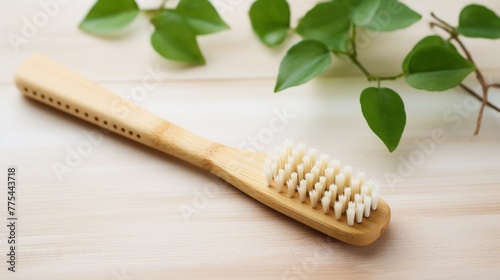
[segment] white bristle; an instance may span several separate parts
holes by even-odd
[[[306,201],[305,200],[307,195],[307,189],[306,182],[305,180],[301,180],[298,189],[299,194],[299,198],[302,203]]]
[[[355,209],[356,204],[355,203],[355,202],[350,201],[352,202],[348,202],[348,209],[351,208]]]
[[[320,170],[318,166],[315,166],[311,169],[311,173],[315,176],[314,177],[313,181],[316,182],[318,181],[320,174],[319,176]]]
[[[328,196],[321,197],[323,198],[321,200],[323,211],[324,214],[328,214],[330,207],[330,197],[328,192]]]
[[[376,210],[377,209],[378,201],[378,197],[379,193],[378,190],[374,190],[376,191],[373,191],[371,197],[372,199],[371,204],[371,208],[372,210]]]
[[[305,175],[305,179],[307,183],[307,191],[309,192],[313,188],[314,182],[314,175],[310,173],[308,173]]]
[[[362,203],[363,201],[363,200],[362,196],[358,193],[359,194],[355,194],[354,198],[354,202],[357,203]]]
[[[355,212],[354,205],[352,208],[350,204],[349,207],[346,211],[347,218],[347,222],[349,226],[353,226],[354,224]]]
[[[281,148],[283,149],[280,149],[279,157],[280,159],[280,163],[279,161],[280,168],[284,168],[285,162],[286,164],[287,155],[288,157],[287,152],[285,148]]]
[[[351,201],[354,199],[351,199],[351,189],[349,188],[345,188],[344,190],[344,194],[346,198],[347,201]]]
[[[280,174],[275,177],[276,187],[276,189],[278,192],[282,192],[284,185],[285,182],[284,175]]]
[[[356,206],[356,221],[357,223],[361,223],[363,218],[364,210],[364,204],[362,203],[357,203]]]
[[[293,160],[293,165],[296,167],[299,163],[299,151],[296,149],[292,151],[292,156],[291,156]]]
[[[334,170],[334,176],[340,173],[341,163],[340,161],[335,159],[330,162],[329,167],[332,167]]]
[[[348,226],[352,226],[356,223],[362,223],[363,217],[369,218],[372,211],[376,210],[378,205],[379,187],[374,180],[365,180],[365,172],[356,172],[357,177],[353,177],[353,168],[349,165],[342,166],[340,160],[331,160],[327,154],[318,154],[317,149],[306,149],[305,143],[300,143],[295,146],[291,140],[287,139],[283,144],[273,150],[265,160],[263,171],[268,187],[275,185],[277,192],[282,192],[286,185],[286,195],[292,200],[297,190],[299,199],[303,204],[309,195],[311,207],[316,209],[321,202],[323,214],[327,215],[332,207],[335,219],[342,220],[342,214],[346,213]]]
[[[314,189],[310,191],[309,194],[311,205],[312,208],[316,208],[318,200],[318,194],[316,193],[316,189],[315,191]]]
[[[325,154],[322,154],[320,155],[321,169],[324,170],[328,167],[329,161],[329,156]]]
[[[342,203],[338,201],[335,201],[334,204],[334,211],[336,220],[340,220],[342,213]]]
[[[289,179],[291,174],[293,170],[292,169],[292,165],[290,163],[286,163],[288,164],[285,164],[285,179],[287,180]]]
[[[278,176],[279,175],[284,177],[285,175],[285,171],[282,169],[281,168],[278,172]]]
[[[323,196],[324,192],[324,185],[319,182],[317,182],[314,186],[314,190],[315,188],[317,195],[318,193],[318,200]]]
[[[338,189],[338,194],[342,194],[344,193],[345,179],[345,175],[341,173],[335,176],[335,184],[337,185]]]
[[[333,202],[334,201],[337,199],[337,186],[335,184],[331,184],[329,187],[329,190],[331,194],[331,198]]]
[[[319,181],[321,183],[325,186],[325,189],[327,185],[328,186],[326,183],[326,177],[324,176],[320,176]]]
[[[311,148],[313,149],[309,149],[307,155],[308,153],[308,155],[310,158],[312,163],[315,163],[316,161],[317,153],[317,149]]]
[[[264,172],[266,178],[267,184],[270,188],[272,181],[272,171],[268,169],[265,169]]]
[[[289,198],[293,197],[294,193],[295,195],[295,189],[298,187],[293,187],[293,184],[288,184],[287,182],[288,197],[291,197]]]
[[[358,194],[360,193],[360,189],[359,180],[356,178],[355,178],[351,180],[350,187],[352,191],[352,195]]]
[[[364,183],[365,177],[365,173],[363,172],[358,172],[357,175],[357,177],[359,181],[359,185],[362,186]]]
[[[302,163],[300,164],[298,164],[297,167],[298,178],[300,182],[303,178],[304,180],[304,167]]]
[[[305,174],[306,173],[308,173],[312,167],[312,163],[311,158],[307,155],[305,156],[304,156],[302,160],[304,169]]]
[[[374,180],[369,180],[367,184],[369,194],[370,192],[370,195],[373,191],[375,187],[376,183]]]
[[[362,185],[361,190],[361,192],[360,192],[362,196],[369,195],[371,194],[368,192],[368,186],[366,185]]]
[[[333,182],[334,184],[334,169],[331,167],[329,167],[325,169],[325,176],[326,180],[325,185],[330,186]]]
[[[289,164],[292,172],[295,171],[297,164],[295,164],[292,156],[288,156],[286,164]]]
[[[329,190],[326,190],[326,187],[323,195],[324,196],[332,197],[331,196],[331,194]]]
[[[352,166],[348,165],[344,166],[342,173],[345,175],[345,185],[348,186],[350,185],[352,169]]]
[[[319,173],[318,177],[319,179],[319,177],[324,175],[324,169],[322,169],[322,165],[320,161],[318,159],[315,163],[314,167],[318,169],[319,170],[318,175]]]
[[[341,195],[340,197],[339,195],[339,202],[341,203],[342,207],[342,213],[344,213],[346,209],[346,201],[347,203],[345,195]]]
[[[290,198],[294,196],[294,193],[297,186],[296,181],[293,179],[291,178],[287,181],[288,195]]]
[[[325,191],[325,196],[328,196],[330,199],[330,207],[334,207],[333,206],[335,202],[335,197],[334,197],[332,192],[328,190],[329,191]]]
[[[372,200],[371,196],[365,195],[364,198],[364,216],[368,218],[369,216],[370,218],[371,202]]]
[[[278,171],[278,167],[277,163],[272,163],[271,166],[272,175],[273,177],[277,175]]]

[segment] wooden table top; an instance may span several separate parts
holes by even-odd
[[[261,45],[252,33],[247,16],[250,1],[218,1],[227,5],[223,17],[233,29],[199,39],[207,61],[207,66],[189,67],[164,60],[151,49],[149,38],[152,28],[143,17],[119,36],[104,40],[85,34],[76,27],[94,1],[72,1],[59,5],[59,10],[24,43],[14,48],[7,36],[12,32],[21,34],[24,22],[43,10],[37,0],[0,2],[0,97],[1,115],[0,162],[2,182],[0,198],[0,279],[315,279],[499,279],[500,272],[500,114],[486,109],[480,136],[472,137],[479,105],[459,89],[438,93],[413,90],[402,81],[386,83],[400,93],[406,104],[407,126],[399,147],[392,155],[366,125],[359,106],[359,92],[369,84],[348,61],[337,59],[327,73],[305,85],[277,94],[272,93],[279,63],[285,52],[298,38],[288,39],[284,46],[271,50]],[[101,134],[100,141],[90,141],[99,131],[93,126],[23,98],[13,83],[14,70],[26,57],[38,52],[65,65],[112,91],[130,98],[141,106],[195,133],[224,144],[267,151],[288,138],[306,143],[365,172],[381,184],[381,195],[392,208],[392,220],[385,234],[369,247],[354,247],[334,240],[262,205],[236,189],[187,164],[109,133]],[[455,24],[460,9],[470,1],[424,0],[409,5],[424,15],[424,19],[407,30],[373,36],[360,56],[373,71],[384,73],[397,73],[402,58],[419,38],[431,33],[427,25],[430,10]],[[17,261],[15,274],[8,271],[7,173],[7,166],[17,166]],[[489,80],[500,81],[499,41],[465,40]],[[315,1],[292,0],[293,18],[298,19]],[[134,93],[148,75],[158,76],[159,81],[138,98]],[[288,115],[280,129],[271,129],[271,121],[283,113]],[[478,1],[500,12],[500,2]],[[499,90],[491,93],[491,101],[500,106]],[[69,168],[62,173],[54,170],[59,163]],[[87,148],[79,157],[71,158],[72,152]],[[477,86],[471,77],[466,83]],[[158,0],[144,5],[156,6]],[[272,132],[266,139],[263,131]]]

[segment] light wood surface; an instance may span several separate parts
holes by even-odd
[[[369,130],[359,110],[359,92],[368,85],[348,63],[337,60],[327,74],[311,83],[276,95],[271,94],[278,65],[287,47],[269,50],[259,44],[250,30],[246,16],[250,1],[242,1],[223,14],[233,30],[200,39],[200,43],[208,62],[207,66],[191,68],[164,61],[155,54],[148,41],[151,30],[144,18],[119,37],[103,40],[85,34],[75,28],[93,1],[69,1],[16,52],[7,39],[9,32],[21,33],[24,17],[31,19],[41,8],[37,1],[0,2],[0,42],[1,166],[16,165],[18,169],[18,261],[16,273],[7,272],[7,262],[0,262],[0,279],[174,279],[199,278],[330,279],[334,278],[407,279],[498,279],[500,273],[500,115],[487,109],[480,136],[471,138],[478,108],[462,91],[454,90],[443,93],[430,93],[413,90],[401,82],[387,84],[401,93],[406,105],[408,123],[399,148],[391,155]],[[367,247],[354,247],[334,240],[262,205],[236,189],[192,166],[111,134],[22,97],[13,82],[14,72],[23,59],[35,53],[40,53],[65,64],[114,92],[120,93],[152,112],[206,138],[234,147],[251,148],[254,141],[259,151],[267,151],[287,138],[305,142],[365,172],[381,184],[381,195],[392,208],[391,224],[379,240]],[[410,4],[425,15],[424,20],[408,30],[374,37],[362,54],[369,67],[384,73],[396,72],[404,55],[421,36],[430,33],[425,22],[431,9],[454,24],[459,10],[469,1],[426,1]],[[465,40],[488,79],[500,81],[500,59],[495,55],[500,42],[485,40]],[[79,149],[85,152],[59,178],[53,168],[58,163],[67,165],[66,158]],[[300,17],[314,1],[291,2],[294,18]],[[7,254],[7,226],[0,228],[0,255]],[[6,209],[6,185],[0,192],[0,209]],[[492,1],[475,1],[487,5],[499,12],[500,4]],[[491,101],[500,104],[500,93],[491,93]],[[142,95],[138,94],[149,74],[149,85]],[[6,224],[6,210],[0,210],[1,224]],[[160,71],[160,83],[155,83],[153,71]],[[467,82],[475,86],[473,78]]]

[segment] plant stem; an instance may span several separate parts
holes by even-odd
[[[372,77],[373,77],[372,75],[364,66],[357,58],[358,57],[354,54],[352,55],[349,56],[349,57],[354,64],[360,69],[370,82],[371,81],[373,80]]]
[[[460,87],[468,93],[479,101],[482,102],[483,100],[483,98],[473,90],[469,87],[462,83],[461,85],[460,83]],[[498,112],[500,112],[500,108],[488,101],[487,104],[487,106],[494,110]]]
[[[400,73],[395,75],[389,76],[378,76],[377,79],[380,80],[395,80],[405,76],[405,73],[403,72]]]
[[[352,36],[350,39],[352,51],[350,54],[346,54],[350,59],[363,73],[366,77],[368,81],[377,81],[377,82],[380,87],[380,81],[385,80],[395,80],[399,78],[404,76],[403,72],[396,75],[388,76],[377,76],[372,74],[359,60],[357,56],[356,37],[356,27],[354,24],[352,27]]]
[[[478,115],[476,127],[474,135],[478,134],[480,130],[485,107],[489,104],[488,99],[488,92],[491,85],[487,83],[482,72],[478,68],[472,56],[460,38],[458,33],[454,27],[444,21],[433,14],[430,15],[440,23],[430,22],[431,29],[433,27],[438,27],[447,32],[451,37],[459,46],[465,55],[468,60],[475,66],[475,71],[476,77],[481,86],[482,90],[482,100],[480,109]],[[470,93],[474,92],[475,97],[477,94],[469,88],[468,91],[462,84],[461,87]]]
[[[439,18],[432,12],[431,13],[431,17],[432,17],[437,20],[437,21],[445,26],[450,29],[454,29],[455,28],[443,20]]]
[[[484,110],[488,102],[488,92],[489,94],[488,86],[481,71],[479,70],[474,61],[470,53],[466,47],[457,35],[456,34],[453,38],[459,45],[465,54],[468,60],[474,65],[476,69],[475,71],[477,80],[481,84],[483,96],[483,98],[479,112],[476,127],[474,134],[474,135],[478,135],[479,132],[481,127],[483,115],[484,115]]]
[[[356,25],[353,24],[352,27],[352,32],[351,43],[352,53],[351,55],[356,58],[357,58],[357,54],[356,39]]]
[[[406,74],[402,72],[400,73],[395,75],[385,76],[379,76],[371,74],[371,72],[358,60],[356,56],[352,55],[349,55],[350,60],[361,70],[366,77],[368,81],[374,81],[391,80],[395,80],[404,76]]]
[[[500,84],[496,83],[492,83],[494,84],[490,84],[489,83],[488,88],[500,88]]]

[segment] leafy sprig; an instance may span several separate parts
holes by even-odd
[[[165,8],[166,1],[163,1],[161,5],[156,9],[147,9],[141,10],[135,0],[98,0],[80,24],[81,29],[91,34],[103,36],[112,34],[122,29],[132,23],[137,16],[142,12],[151,17],[151,21],[155,28],[151,38],[151,43],[154,49],[162,56],[167,59],[196,64],[205,64],[205,59],[201,51],[197,40],[197,36],[205,35],[214,33],[229,29],[229,27],[222,19],[216,10],[208,0],[180,0],[175,9]]]
[[[303,84],[320,75],[327,69],[335,58],[348,58],[365,76],[368,81],[376,84],[363,90],[359,96],[362,113],[369,127],[382,141],[392,153],[399,145],[406,123],[406,115],[403,101],[396,91],[380,85],[386,81],[404,78],[408,85],[417,89],[431,91],[444,91],[458,86],[480,101],[481,105],[474,134],[479,134],[485,106],[499,112],[500,108],[488,101],[489,90],[500,87],[499,83],[488,83],[463,42],[462,37],[490,39],[500,39],[500,17],[488,8],[480,5],[468,5],[461,11],[458,26],[454,26],[432,14],[431,27],[444,31],[445,35],[430,35],[420,40],[406,56],[402,62],[400,72],[385,76],[368,69],[358,57],[359,32],[365,30],[373,32],[386,32],[407,28],[421,19],[421,15],[406,5],[396,0],[331,0],[317,4],[302,17],[296,27],[292,28],[290,6],[286,0],[256,0],[250,8],[249,15],[252,27],[260,41],[269,47],[279,46],[294,32],[304,39],[291,47],[281,61],[274,91],[278,92]],[[81,29],[94,35],[105,36],[116,33],[132,23],[140,13],[148,15],[155,29],[151,37],[152,47],[165,59],[194,64],[205,64],[205,59],[197,41],[197,37],[230,29],[208,0],[180,0],[175,8],[166,8],[166,0],[156,9],[141,9],[135,0],[98,0],[80,24]],[[464,79],[474,72],[481,89],[479,94],[464,83]]]
[[[360,95],[360,102],[363,115],[372,131],[377,135],[392,153],[399,144],[406,122],[404,103],[398,93],[389,88],[381,87],[382,81],[399,79],[404,77],[408,85],[414,88],[429,91],[443,91],[459,86],[482,102],[478,118],[475,134],[479,132],[484,109],[487,105],[500,112],[499,108],[488,102],[488,90],[499,85],[486,83],[484,77],[461,40],[461,36],[492,39],[500,38],[500,18],[494,12],[483,6],[477,5],[470,5],[464,8],[460,14],[458,27],[454,27],[433,15],[434,20],[430,26],[441,28],[448,34],[448,38],[432,35],[424,38],[417,43],[404,59],[401,72],[393,75],[383,76],[375,74],[365,67],[358,57],[357,32],[363,29],[369,29],[378,32],[386,32],[406,28],[422,18],[419,14],[404,4],[394,0],[333,0],[317,4],[303,16],[294,31],[304,39],[290,48],[281,62],[274,92],[278,92],[305,83],[324,72],[332,61],[332,57],[346,57],[364,74],[369,82],[375,82],[378,86],[365,88]],[[249,16],[255,32],[263,43],[272,47],[284,41],[291,28],[291,24],[278,16],[285,14],[289,16],[290,12],[286,0],[256,0],[251,8]],[[476,72],[477,81],[482,85],[482,94],[477,94],[462,82],[471,72]],[[266,22],[279,22],[281,39],[271,45],[267,40],[266,34],[273,33],[276,28],[266,28]],[[273,11],[263,16],[255,16],[257,11]]]

